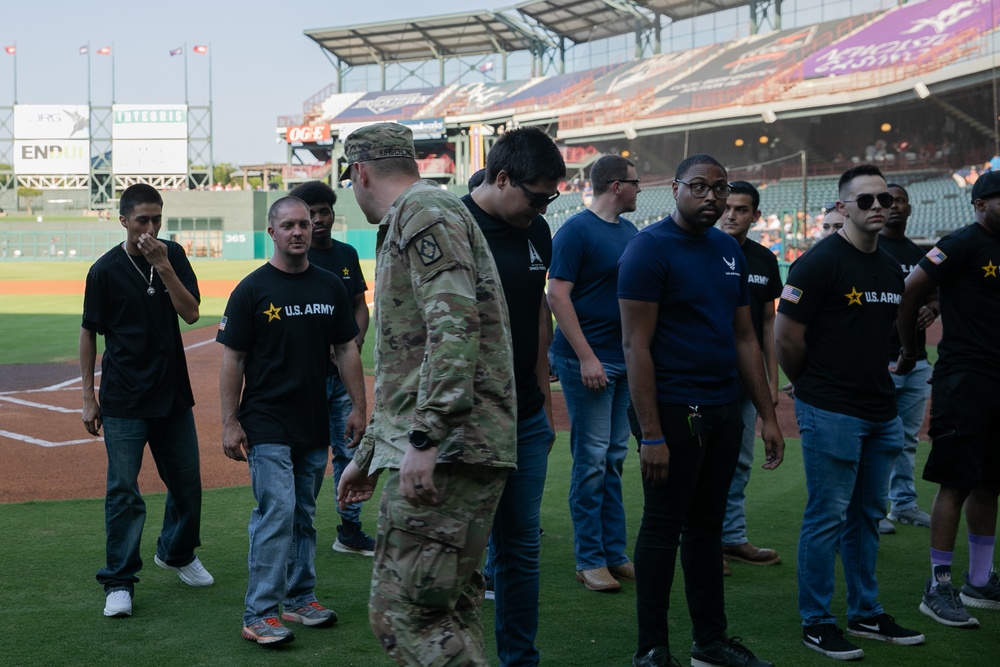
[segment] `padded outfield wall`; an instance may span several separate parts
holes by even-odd
[[[161,193],[164,199],[164,221],[160,236],[180,243],[192,258],[241,259],[264,259],[271,256],[273,246],[266,230],[267,210],[274,201],[286,195],[287,191],[167,191]],[[66,212],[43,212],[34,218],[9,216],[0,217],[0,261],[47,260],[94,260],[125,237],[116,215],[103,219]],[[339,189],[335,209],[336,221],[332,236],[355,247],[362,259],[373,259],[375,255],[376,226],[368,224],[349,189]],[[461,197],[467,191],[463,185],[452,190]]]

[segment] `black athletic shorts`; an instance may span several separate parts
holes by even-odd
[[[1000,380],[973,372],[957,372],[942,376],[935,373],[932,385],[932,403],[929,432],[932,448],[923,472],[923,479],[951,488],[972,490],[984,484],[994,488],[1000,485]]]

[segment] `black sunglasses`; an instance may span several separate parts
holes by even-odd
[[[540,209],[550,204],[561,195],[558,191],[551,195],[538,192],[534,192],[525,187],[521,182],[511,180],[511,182],[525,193],[528,198],[528,204],[531,208]]]
[[[638,187],[640,183],[640,179],[612,179],[605,182],[609,184],[617,182],[626,183],[632,184],[634,187]]]
[[[891,208],[895,201],[892,195],[887,192],[883,192],[876,195],[868,194],[859,195],[855,200],[844,200],[844,203],[856,203],[860,210],[865,211],[871,209],[877,199],[881,208],[887,209]]]

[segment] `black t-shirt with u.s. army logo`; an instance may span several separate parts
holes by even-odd
[[[779,302],[778,312],[806,325],[806,363],[804,372],[795,383],[796,397],[817,408],[872,421],[887,421],[896,417],[895,388],[886,363],[885,345],[890,336],[904,287],[904,277],[898,261],[880,248],[872,253],[860,252],[838,233],[817,246],[793,263]]]
[[[935,375],[961,371],[975,371],[995,378],[1000,371],[1000,238],[990,233],[979,224],[974,223],[956,231],[943,238],[920,260],[919,265],[939,286],[943,333],[938,349],[939,358],[935,365]]]

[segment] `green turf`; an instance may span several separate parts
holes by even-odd
[[[0,579],[0,600],[7,611],[2,664],[61,665],[147,664],[154,665],[389,665],[368,627],[366,606],[371,560],[332,552],[336,521],[329,477],[322,491],[318,515],[317,592],[320,601],[336,609],[342,620],[332,629],[295,628],[298,640],[281,651],[267,651],[240,639],[239,628],[246,583],[246,524],[253,501],[248,487],[207,490],[204,501],[201,558],[217,579],[211,589],[191,589],[151,563],[157,530],[162,519],[163,495],[149,494],[142,554],[147,563],[138,586],[132,619],[103,619],[103,594],[93,575],[103,562],[103,508],[100,499],[0,505],[5,573]],[[798,441],[790,441],[786,464],[773,473],[755,469],[748,490],[748,521],[753,542],[778,549],[784,560],[780,566],[760,568],[737,563],[725,585],[730,629],[761,655],[782,666],[827,666],[834,663],[802,646],[796,605],[795,550],[805,494]],[[542,545],[540,627],[537,641],[544,664],[562,667],[605,667],[628,664],[635,642],[634,585],[627,583],[620,594],[589,593],[575,581],[571,529],[566,500],[569,481],[568,435],[561,434],[552,453],[542,509]],[[896,535],[883,537],[878,571],[883,605],[902,623],[927,634],[926,646],[896,647],[859,639],[868,663],[899,667],[935,665],[989,666],[1000,637],[1000,612],[976,611],[984,627],[976,631],[955,630],[935,623],[917,611],[922,584],[928,569],[928,530],[901,525]],[[674,587],[670,619],[675,653],[686,665],[690,631],[680,577]],[[634,543],[641,507],[637,457],[630,451],[624,480],[630,546]],[[839,573],[833,608],[841,620],[845,611],[843,578]],[[367,503],[362,514],[366,529],[374,528],[375,504]],[[955,568],[961,572],[967,561],[967,546],[959,540]],[[928,504],[933,492],[928,484],[917,481],[923,504]],[[489,663],[496,664],[492,633],[487,630]],[[492,628],[492,603],[485,602],[485,623]],[[917,466],[921,468],[927,447],[921,445]]]
[[[20,363],[57,363],[76,362],[83,297],[81,289],[81,295],[5,295],[0,301],[0,338],[4,343],[0,348],[0,365]],[[90,264],[83,262],[0,262],[0,280],[85,280]],[[230,261],[201,260],[192,263],[199,280],[239,280],[262,264],[264,260]],[[208,326],[216,326],[224,311],[227,299],[220,297],[203,297],[199,321],[192,327],[181,322],[181,331]],[[372,372],[374,368],[370,344],[361,352],[365,371]],[[362,266],[369,285],[373,284],[374,260],[362,260]],[[103,338],[98,336],[99,351],[103,351]]]

